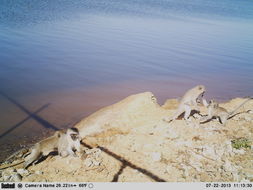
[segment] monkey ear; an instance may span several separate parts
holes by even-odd
[[[58,139],[61,135],[62,134],[58,131],[56,131],[55,134],[56,137],[57,135]]]
[[[79,130],[75,127],[73,127],[69,129],[71,129],[71,130],[77,133],[79,133]]]

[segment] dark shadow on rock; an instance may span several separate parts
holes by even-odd
[[[128,161],[124,158],[112,152],[106,148],[104,147],[98,146],[99,149],[122,163],[122,165],[120,169],[115,175],[112,181],[117,180],[118,180],[118,176],[122,173],[123,169],[128,166],[129,167],[133,169],[137,170],[143,174],[149,177],[155,181],[160,182],[166,182],[165,180],[154,174],[149,171],[134,164],[129,161]],[[83,142],[81,144],[85,146],[90,149],[93,147]]]
[[[118,179],[121,174],[122,174],[123,170],[127,167],[126,163],[122,163],[122,165],[118,172],[114,175],[113,180],[110,182],[118,182]]]

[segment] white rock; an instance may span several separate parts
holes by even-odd
[[[250,183],[251,181],[247,179],[243,178],[243,179],[239,181],[245,183]]]
[[[7,175],[3,175],[2,179],[3,177],[3,181],[6,181],[4,182],[9,181],[10,181],[11,176]]]
[[[232,175],[234,179],[234,181],[239,181],[240,176],[239,176],[237,171],[233,171],[235,172],[232,172]]]
[[[183,164],[181,164],[183,171],[183,173],[184,177],[188,177],[189,175],[189,167]]]
[[[21,168],[22,169],[17,169],[17,173],[23,176],[24,175],[28,175],[30,173],[26,170]]]
[[[20,174],[16,173],[17,174],[13,174],[10,178],[10,181],[16,182],[20,182],[22,180],[22,176]]]
[[[100,165],[100,161],[94,160],[93,160],[92,164],[95,166],[99,166]]]
[[[232,117],[232,120],[239,121],[240,119],[240,117],[238,116],[234,116],[236,117]]]
[[[157,162],[161,160],[161,153],[159,152],[152,152],[151,155],[153,161]]]
[[[249,173],[245,173],[245,175],[249,178],[253,178],[253,174]]]
[[[10,176],[15,173],[15,170],[12,168],[7,168],[9,169],[5,169],[2,173],[3,177],[5,175],[6,177],[7,175]]]
[[[250,116],[246,116],[243,118],[247,121],[252,121],[252,118]]]
[[[223,166],[223,167],[226,172],[230,172],[234,171],[234,168],[232,166],[231,162],[230,162],[227,160],[226,160]]]
[[[91,159],[87,158],[84,162],[84,163],[86,167],[91,167],[93,163]]]
[[[210,146],[206,145],[202,147],[205,148],[203,150],[203,154],[206,156],[211,158],[215,160],[221,160],[221,155],[217,155],[216,151],[214,150],[216,149],[215,146]]]
[[[165,170],[166,173],[173,173],[174,172],[176,168],[170,165],[167,165],[166,169]]]
[[[178,133],[174,131],[169,131],[165,133],[165,137],[172,139],[175,139],[179,137]]]
[[[236,154],[245,154],[245,150],[243,149],[235,149],[234,147],[233,152]]]
[[[43,174],[43,172],[38,170],[34,172],[36,173],[34,174],[41,175]]]
[[[195,171],[201,172],[202,168],[201,170],[202,167],[202,164],[199,162],[195,162],[193,163],[192,161],[191,166],[192,166],[197,170]]]

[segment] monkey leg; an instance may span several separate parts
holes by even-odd
[[[81,151],[80,145],[81,146],[79,142],[75,147],[76,151],[79,152]]]
[[[203,124],[207,122],[212,120],[214,117],[215,116],[209,115],[205,117],[200,120],[200,123]]]
[[[202,98],[202,105],[203,103],[204,107],[207,107],[209,105],[206,100],[207,99]]]
[[[191,107],[187,105],[185,105],[185,110],[184,119],[187,120],[188,120],[191,113]]]
[[[67,157],[69,154],[67,150],[64,150],[60,152],[60,156],[63,157]]]
[[[71,149],[68,150],[69,155],[76,157],[77,156],[75,152]]]
[[[39,150],[38,151],[38,147],[36,147],[33,149],[32,150],[31,154],[27,156],[24,160],[25,160],[24,167],[25,168],[26,168],[36,160],[40,157],[41,154]]]
[[[220,119],[218,120],[222,123],[221,124],[225,125],[227,120],[227,117],[223,116],[222,116],[218,118]]]
[[[172,118],[172,121],[176,120],[184,111],[181,107],[180,108],[179,107]]]

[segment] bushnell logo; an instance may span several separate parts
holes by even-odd
[[[15,189],[15,183],[1,183],[1,188],[4,189],[9,189],[7,188],[11,189]]]

